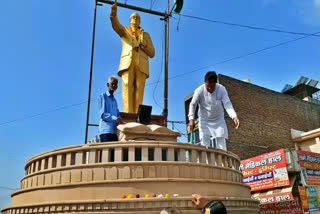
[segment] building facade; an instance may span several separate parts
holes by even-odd
[[[240,130],[235,130],[233,122],[225,113],[229,134],[229,141],[227,145],[229,151],[233,152],[239,155],[241,159],[245,159],[273,151],[283,148],[294,148],[291,138],[291,129],[306,131],[312,130],[320,127],[320,105],[316,102],[308,102],[299,97],[278,92],[243,81],[222,75],[218,75],[218,82],[226,87],[231,101],[238,115],[241,125]],[[187,115],[188,108],[187,107],[191,100],[192,95],[185,98],[186,114]],[[186,116],[186,123],[188,124],[188,119]]]

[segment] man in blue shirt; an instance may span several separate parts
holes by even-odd
[[[100,140],[101,142],[118,141],[117,130],[117,125],[121,123],[122,123],[122,121],[120,117],[120,113],[118,107],[116,99],[114,97],[114,93],[117,89],[118,85],[118,78],[114,76],[110,76],[108,80],[107,87],[108,85],[108,90],[100,95],[98,105],[99,103],[99,109],[100,117],[99,128]]]

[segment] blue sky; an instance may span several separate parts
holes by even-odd
[[[0,116],[0,167],[1,171],[0,186],[17,188],[24,173],[24,163],[34,155],[59,147],[82,144],[84,140],[90,63],[94,0],[57,0],[53,1],[43,0],[1,0],[0,5],[0,25],[2,29],[0,35],[0,95],[1,99]],[[209,70],[215,70],[219,73],[239,79],[251,78],[253,83],[279,92],[286,83],[294,84],[301,75],[320,80],[320,37],[310,37],[246,57],[215,66],[216,63],[297,38],[302,36],[280,33],[261,31],[212,23],[174,15],[170,23],[169,78],[181,74],[205,67],[201,70],[169,80],[169,120],[184,120],[184,97],[192,93],[194,89],[203,82],[203,75]],[[185,0],[182,14],[195,16],[215,20],[259,27],[306,33],[320,32],[320,0]],[[98,7],[96,31],[96,44],[93,75],[91,123],[98,123],[96,98],[99,94],[106,90],[107,77],[116,74],[121,50],[121,44],[117,34],[112,30],[109,18],[110,6]],[[150,74],[145,91],[144,103],[153,106],[153,114],[161,114],[163,104],[163,72],[159,83],[155,89],[162,65],[163,22],[156,16],[141,13],[141,27],[151,35],[156,51],[156,57],[150,61]],[[0,188],[0,208],[10,205],[10,194],[12,190]],[[127,27],[131,10],[118,8],[119,21]],[[152,0],[128,0],[129,4],[149,8]],[[164,12],[166,8],[165,1],[156,0],[153,9]],[[60,108],[69,107],[58,111],[54,111],[27,119],[7,122]],[[122,110],[120,86],[116,97]],[[90,139],[97,133],[97,128],[90,128]],[[183,133],[185,129],[184,125],[176,125]]]

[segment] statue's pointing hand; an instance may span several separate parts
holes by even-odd
[[[111,16],[116,16],[117,14],[117,0],[115,0],[114,4],[111,6]]]

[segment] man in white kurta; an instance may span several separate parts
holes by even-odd
[[[238,129],[240,124],[236,113],[228,96],[226,89],[223,85],[217,83],[217,76],[215,72],[208,72],[205,77],[205,83],[196,89],[189,107],[189,126],[190,130],[194,130],[194,116],[197,105],[199,108],[198,112],[199,118],[199,135],[201,143],[204,146],[209,147],[213,146],[220,149],[227,150],[226,144],[226,140],[228,137],[228,132],[226,124],[224,118],[224,108],[229,116],[233,120],[235,124],[235,128]],[[215,139],[213,141],[216,145],[211,145],[211,139]]]

